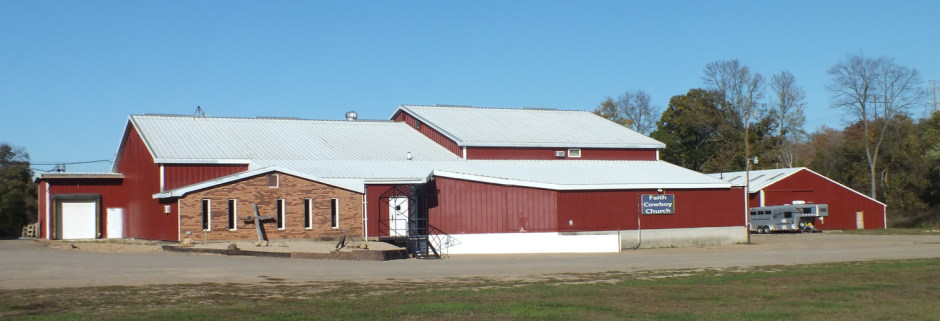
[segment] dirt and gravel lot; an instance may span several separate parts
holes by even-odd
[[[159,251],[157,244],[142,242],[73,243],[26,240],[0,240],[0,289],[44,288],[166,284],[225,283],[265,284],[277,279],[277,284],[298,284],[321,281],[385,282],[485,278],[502,280],[550,278],[571,273],[589,273],[615,271],[628,272],[632,271],[739,267],[895,259],[940,258],[940,233],[927,233],[923,235],[861,235],[837,233],[789,234],[754,235],[751,244],[690,248],[644,249],[619,253],[587,254],[461,255],[454,255],[442,260],[401,260],[380,262],[304,260],[174,253]]]

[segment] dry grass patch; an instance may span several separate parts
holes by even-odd
[[[118,320],[163,320],[167,319],[212,320],[224,319],[281,320],[323,319],[328,320],[567,320],[576,319],[623,320],[938,320],[940,307],[935,301],[940,295],[940,260],[913,260],[729,269],[710,269],[546,275],[517,280],[466,278],[441,281],[337,282],[308,282],[300,284],[249,285],[245,284],[213,284],[0,291],[0,318],[39,320],[75,319]]]

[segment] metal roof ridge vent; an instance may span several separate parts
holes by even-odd
[[[353,110],[349,110],[351,111],[346,112],[345,117],[347,121],[354,121],[358,119],[358,113],[355,111]]]

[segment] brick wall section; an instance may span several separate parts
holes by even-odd
[[[348,228],[350,236],[362,236],[362,194],[278,172],[279,184],[277,188],[268,187],[267,174],[257,176],[196,192],[186,195],[179,200],[180,214],[180,239],[185,238],[186,231],[191,231],[193,239],[197,241],[205,239],[202,229],[202,199],[211,199],[211,229],[208,233],[208,240],[257,240],[257,233],[253,221],[244,221],[239,218],[254,215],[253,204],[257,202],[261,215],[270,215],[276,218],[276,199],[284,199],[286,204],[285,227],[281,230],[277,229],[277,223],[271,219],[262,224],[269,240],[286,239],[313,239],[334,240],[340,238]],[[313,225],[312,229],[305,229],[304,224],[304,198],[311,198],[314,204]],[[332,198],[339,198],[339,228],[331,228],[330,202]],[[236,199],[236,230],[228,230],[228,199]]]

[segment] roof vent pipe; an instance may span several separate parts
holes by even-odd
[[[358,117],[358,116],[357,112],[353,111],[348,111],[345,115],[347,121],[352,121],[357,119]]]

